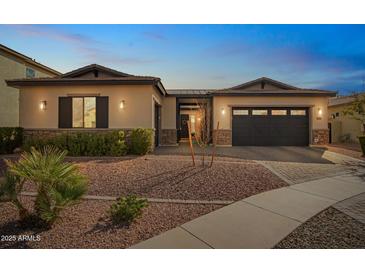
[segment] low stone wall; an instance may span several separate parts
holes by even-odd
[[[218,145],[225,146],[231,146],[232,144],[232,131],[228,129],[220,129],[219,132],[217,142],[216,144]],[[213,130],[213,138],[215,138],[217,131],[218,130]]]
[[[177,143],[177,130],[175,129],[162,129],[161,132],[161,145],[176,145]]]
[[[312,132],[312,144],[315,145],[325,145],[329,143],[329,130],[327,129],[313,129]]]

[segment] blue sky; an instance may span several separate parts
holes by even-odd
[[[344,93],[363,90],[365,78],[365,25],[0,25],[0,43],[36,59],[37,61],[63,72],[69,71],[88,64],[96,63],[128,73],[139,75],[149,75],[161,77],[166,88],[223,88],[233,86],[260,77],[265,76],[297,86],[307,88],[331,89]]]

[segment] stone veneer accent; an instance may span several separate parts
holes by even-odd
[[[329,130],[327,129],[313,129],[312,132],[312,144],[315,145],[324,145],[329,143]]]
[[[231,146],[232,144],[232,130],[228,129],[220,129],[219,132],[217,142],[216,144],[218,145],[225,146]],[[213,130],[213,138],[215,138],[215,133],[216,135],[217,130]]]
[[[161,145],[177,145],[177,130],[175,129],[162,129],[161,132]]]

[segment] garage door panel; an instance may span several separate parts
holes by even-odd
[[[300,112],[292,112],[298,114],[298,113],[303,114],[303,109],[306,115],[290,115],[291,111],[291,108],[285,108],[287,111],[287,115],[282,111],[276,111],[275,114],[285,114],[283,115],[271,115],[273,108],[267,107],[267,115],[252,115],[252,110],[251,108],[248,115],[232,115],[232,145],[236,146],[243,145],[270,146],[268,145],[277,146],[283,146],[287,145],[296,146],[306,146],[309,142],[309,127],[308,110],[302,108]],[[240,111],[234,111],[241,108],[233,108],[233,114],[234,113],[240,113]]]

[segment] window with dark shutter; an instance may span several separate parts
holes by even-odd
[[[59,128],[72,128],[72,97],[59,97]]]
[[[108,123],[109,111],[108,109],[109,105],[109,101],[107,96],[99,96],[97,97],[96,98],[96,127],[99,128],[108,128]]]

